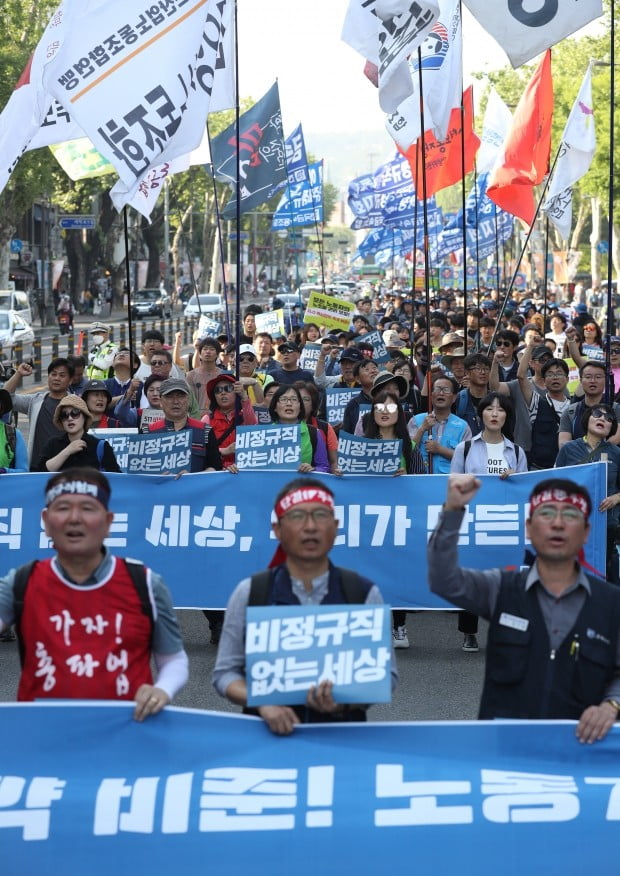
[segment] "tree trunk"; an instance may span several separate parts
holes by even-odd
[[[142,236],[148,251],[148,262],[146,288],[152,288],[159,287],[161,279],[160,256],[160,227],[162,223],[163,215],[163,211],[159,210],[159,217],[154,218],[150,224],[146,217],[141,217],[141,230]]]
[[[180,281],[182,253],[181,252],[181,244],[185,230],[185,223],[191,214],[193,205],[189,205],[184,212],[180,220],[180,222],[174,234],[171,249],[173,263],[174,283],[174,287],[172,291],[172,299],[176,304],[177,290]],[[191,253],[188,252],[188,260],[191,260]]]

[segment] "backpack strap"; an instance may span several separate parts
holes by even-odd
[[[465,463],[466,460],[471,448],[471,440],[466,440],[464,443],[464,455],[463,462]]]
[[[99,439],[97,445],[96,450],[96,454],[99,466],[99,471],[103,470],[103,463],[104,445],[105,443],[103,439]]]
[[[354,571],[346,568],[337,567],[341,578],[341,586],[343,594],[347,603],[358,604],[365,604],[368,593],[368,589],[363,583],[361,576]]]
[[[271,582],[272,571],[269,569],[252,575],[251,580],[249,597],[248,602],[248,606],[263,606],[267,604]]]
[[[17,568],[15,572],[13,588],[14,625],[17,633],[20,664],[23,665],[24,655],[24,650],[23,641],[21,635],[21,621],[23,613],[25,595],[29,580],[34,568],[38,561],[34,560]]]
[[[143,613],[148,617],[151,625],[151,636],[152,638],[154,628],[155,620],[151,595],[148,586],[146,568],[142,563],[136,560],[126,558],[122,560],[134,586],[140,601]]]

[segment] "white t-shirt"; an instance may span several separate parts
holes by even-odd
[[[500,443],[485,443],[487,455],[487,474],[500,474],[508,469],[508,465],[505,454],[505,442],[503,441]]]

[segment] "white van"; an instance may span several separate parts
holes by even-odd
[[[32,324],[32,313],[27,293],[23,291],[7,289],[0,291],[0,310],[5,311],[13,311],[17,314],[30,325]]]

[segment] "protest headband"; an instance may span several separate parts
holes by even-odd
[[[318,488],[301,488],[290,492],[284,495],[276,504],[274,509],[278,520],[288,511],[295,506],[304,503],[320,503],[334,510],[334,501],[332,496],[325,490]]]
[[[63,482],[55,485],[45,492],[46,508],[57,498],[62,494],[90,496],[100,502],[107,511],[111,494],[94,483],[80,480],[73,480]]]
[[[544,504],[553,502],[569,504],[581,511],[587,519],[589,512],[588,504],[583,495],[575,493],[569,493],[560,489],[551,489],[540,492],[531,498],[530,505],[530,518],[535,509]]]

